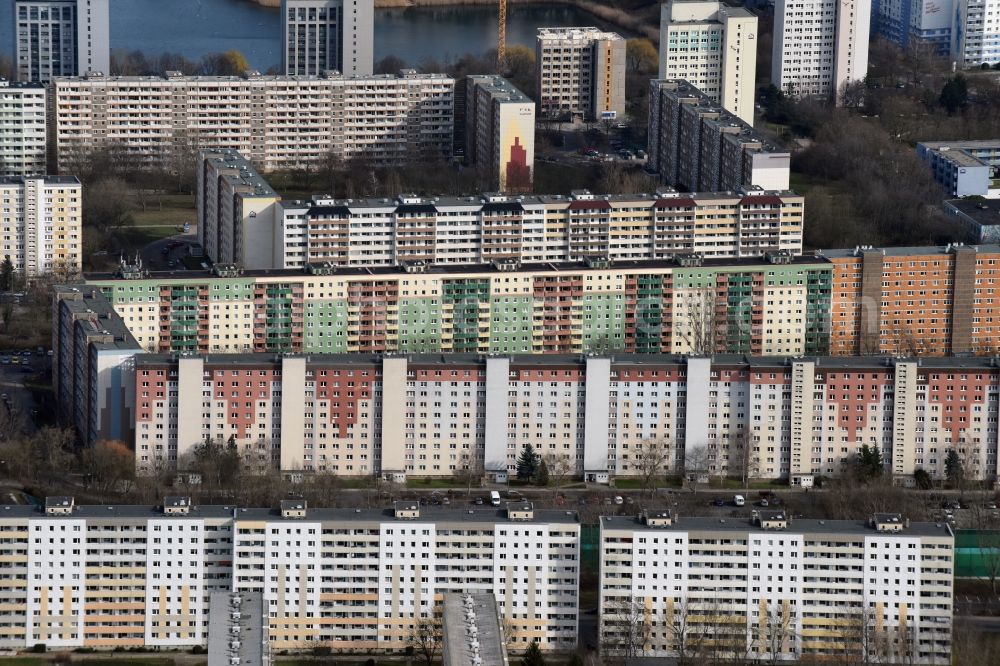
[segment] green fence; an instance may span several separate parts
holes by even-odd
[[[995,558],[1000,557],[1000,530],[955,530],[955,577],[984,578],[989,577],[989,568],[987,564],[987,558]]]

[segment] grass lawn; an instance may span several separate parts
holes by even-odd
[[[136,226],[167,226],[171,228],[186,222],[194,226],[197,220],[195,196],[182,194],[148,194],[144,196],[145,210],[143,206],[143,199],[135,197],[134,206],[132,214]]]
[[[50,663],[44,659],[36,657],[5,657],[0,659],[0,663],[4,666],[46,666]]]
[[[408,488],[419,489],[444,489],[457,488],[461,487],[453,478],[430,479],[408,478],[406,484]]]

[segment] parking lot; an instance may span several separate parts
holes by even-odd
[[[50,374],[51,360],[46,350],[39,354],[37,349],[33,352],[17,350],[2,350],[0,354],[0,424],[17,424],[28,432],[33,432],[35,428],[36,407],[30,390],[24,386],[27,380],[46,377]]]

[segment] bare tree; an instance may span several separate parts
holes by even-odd
[[[760,458],[759,451],[754,447],[747,431],[743,430],[738,432],[736,436],[730,440],[727,446],[732,447],[729,452],[730,467],[729,474],[739,476],[748,495],[751,480],[759,476],[760,472]]]
[[[640,481],[644,492],[651,492],[656,480],[664,475],[670,463],[671,451],[670,442],[664,439],[648,438],[635,444],[632,453],[633,467]]]
[[[710,288],[703,288],[685,295],[682,300],[683,304],[682,316],[677,319],[678,327],[675,332],[691,354],[710,355],[716,351],[716,333],[715,292]]]
[[[443,637],[439,614],[435,612],[431,617],[421,617],[416,619],[406,640],[406,647],[418,656],[428,666],[433,666],[441,649]]]
[[[546,454],[544,459],[548,468],[550,481],[555,488],[559,488],[566,484],[566,482],[574,477],[576,473],[576,464],[575,459],[568,454]]]
[[[648,648],[651,636],[651,618],[642,600],[631,596],[615,597],[609,601],[605,610],[601,615],[601,651],[605,654],[627,658],[642,656]]]
[[[683,460],[683,471],[685,480],[689,482],[696,487],[698,483],[698,478],[703,474],[708,475],[709,450],[706,444],[697,444],[685,448]]]
[[[691,628],[689,622],[688,603],[687,599],[680,599],[675,603],[668,605],[662,616],[662,625],[665,630],[664,634],[667,641],[667,649],[676,655],[678,666],[684,666],[692,656],[691,651]]]
[[[455,472],[455,481],[461,485],[467,485],[467,495],[471,495],[472,486],[481,487],[484,474],[484,461],[478,456],[474,455],[472,456],[463,456],[463,467]]]
[[[773,666],[784,661],[795,651],[794,644],[796,636],[794,616],[794,611],[776,604],[769,604],[766,613],[760,619],[761,625],[758,631],[754,633],[754,651],[758,659]]]

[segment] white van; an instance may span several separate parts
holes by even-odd
[[[501,502],[501,498],[498,491],[490,491],[490,501],[493,506],[500,506]]]
[[[734,498],[734,504],[739,507],[745,506],[745,500],[744,496],[740,495],[735,495]]]

